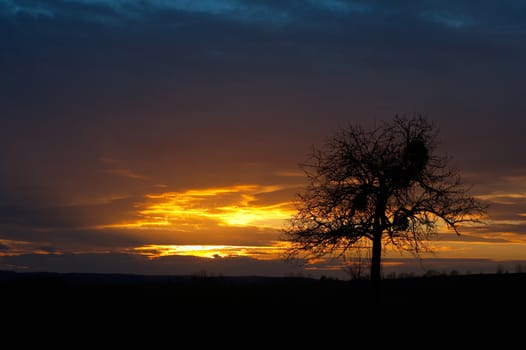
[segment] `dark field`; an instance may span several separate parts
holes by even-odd
[[[156,348],[166,345],[170,348],[201,348],[207,346],[223,346],[249,348],[278,348],[307,345],[325,348],[345,344],[375,344],[379,341],[405,342],[433,348],[439,345],[493,341],[498,338],[500,348],[508,348],[505,343],[515,344],[525,333],[526,274],[515,273],[424,277],[383,280],[378,291],[366,281],[341,281],[327,279],[240,277],[151,276],[72,274],[33,274],[0,272],[0,290],[3,307],[2,318],[3,344],[11,344],[4,349],[55,346],[101,348]]]

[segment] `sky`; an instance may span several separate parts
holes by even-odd
[[[526,270],[526,89],[526,3],[522,1],[473,1],[219,0],[113,0],[64,0],[34,1],[0,0],[0,269],[22,271],[89,272],[115,273],[300,276],[348,278],[347,266],[339,260],[317,260],[301,266],[283,261],[281,231],[294,212],[293,203],[307,182],[300,165],[312,151],[346,123],[365,125],[400,115],[422,114],[437,124],[441,151],[449,155],[476,197],[489,205],[487,225],[467,229],[459,236],[444,231],[430,244],[435,251],[420,258],[388,251],[384,259],[384,273],[423,273],[427,271],[477,273]]]

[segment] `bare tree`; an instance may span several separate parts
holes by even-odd
[[[285,239],[291,244],[286,253],[287,258],[310,258],[330,255],[345,257],[346,253],[358,246],[369,246],[371,250],[370,259],[370,280],[377,281],[381,280],[382,253],[383,246],[389,244],[397,249],[406,250],[418,255],[442,222],[457,234],[462,223],[478,222],[486,207],[469,194],[469,188],[463,185],[458,171],[449,166],[450,157],[437,154],[437,128],[423,116],[407,117],[395,116],[391,122],[383,122],[369,129],[354,124],[343,128],[331,138],[323,149],[314,149],[310,159],[303,167],[309,182],[305,191],[299,195],[297,211],[284,231]]]

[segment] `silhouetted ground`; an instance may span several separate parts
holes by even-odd
[[[342,281],[329,279],[236,277],[153,276],[0,272],[0,294],[3,306],[2,319],[3,344],[11,344],[5,349],[56,346],[71,348],[86,346],[90,348],[139,348],[154,349],[162,345],[171,348],[201,348],[207,346],[224,346],[263,349],[306,346],[325,348],[365,344],[375,347],[385,342],[426,346],[471,345],[499,339],[499,348],[523,338],[526,304],[526,273],[422,277],[383,280],[377,294],[368,281]]]

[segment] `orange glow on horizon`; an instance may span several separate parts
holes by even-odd
[[[160,245],[152,244],[134,248],[133,251],[141,255],[146,256],[151,259],[168,256],[192,256],[208,258],[238,257],[243,256],[257,257],[260,260],[267,260],[276,259],[282,252],[284,248],[283,243],[277,243],[272,246],[245,246],[223,245]]]
[[[126,252],[140,255],[150,259],[173,256],[191,256],[211,259],[222,258],[249,257],[258,260],[274,260],[282,258],[287,242],[280,242],[278,236],[279,232],[296,212],[293,201],[289,198],[290,192],[298,186],[245,184],[231,186],[190,189],[178,191],[170,191],[164,188],[157,193],[146,193],[141,202],[135,204],[134,213],[135,220],[117,221],[111,224],[98,227],[103,229],[112,228],[127,230],[143,239],[142,245],[131,249],[125,248]],[[461,234],[456,236],[441,220],[437,222],[437,236],[433,235],[429,241],[424,241],[421,253],[421,258],[458,258],[523,259],[526,248],[526,238],[522,233],[512,232],[514,227],[518,227],[526,222],[526,212],[520,211],[515,218],[495,219],[488,217],[470,216],[466,219],[481,219],[482,223],[461,223],[459,230]],[[388,244],[384,248],[384,258],[415,257],[410,254],[396,249]],[[308,260],[306,269],[316,269],[318,265],[328,269],[330,257],[316,259],[312,258]],[[485,228],[487,224],[502,228],[500,232],[490,232]],[[360,251],[367,251],[370,242],[365,242]],[[190,243],[186,245],[171,244],[175,242]],[[495,195],[488,195],[484,199],[488,200]],[[342,265],[334,263],[334,269]],[[522,196],[514,193],[515,198]]]

